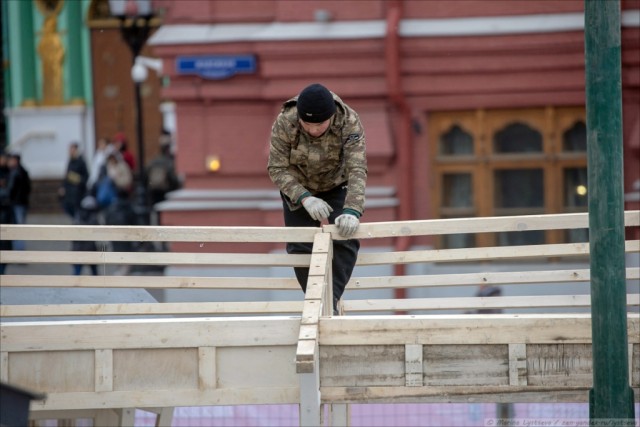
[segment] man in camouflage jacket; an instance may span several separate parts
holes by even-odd
[[[358,228],[360,218],[364,211],[367,168],[364,130],[356,112],[321,84],[314,84],[307,87],[297,96],[285,102],[272,127],[268,168],[269,176],[280,190],[283,203],[285,226],[302,227],[319,226],[321,221],[326,219],[329,223],[337,225],[340,235],[348,239],[334,241],[333,278],[334,312],[354,269],[360,244],[358,240],[350,238]],[[312,249],[311,243],[287,243],[287,252],[291,254],[310,254]],[[306,292],[308,268],[295,267],[295,274],[302,288]]]

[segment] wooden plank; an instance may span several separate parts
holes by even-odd
[[[302,314],[300,322],[305,325],[317,324],[319,320],[322,308],[322,303],[320,300],[316,300],[306,299],[302,310]]]
[[[0,352],[0,381],[7,383],[9,378],[9,353],[5,351],[1,351],[3,352]]]
[[[27,389],[47,393],[47,399],[52,393],[65,392],[95,392],[95,386],[94,351],[87,350],[83,351],[69,351],[65,352],[51,351],[31,351],[11,354],[9,360],[9,371],[8,383]],[[4,337],[1,345],[6,346]]]
[[[301,242],[313,242],[315,235],[322,229],[313,227],[261,227],[239,226],[147,226],[103,226],[59,225],[21,225],[1,224],[0,229],[1,240],[33,240],[44,241],[48,240],[59,241],[85,240],[102,241],[138,241],[195,242],[225,242],[250,243],[263,242],[284,243],[292,241]]]
[[[137,407],[169,407],[173,404],[177,406],[210,406],[214,401],[216,405],[271,404],[299,404],[300,388],[296,387],[267,387],[218,389],[205,391],[187,389],[178,391],[172,390],[138,391],[117,391],[105,393],[50,393],[45,401],[32,402],[31,411],[48,410],[55,410],[105,408],[123,408],[135,401]],[[113,427],[114,423],[108,426]]]
[[[405,344],[405,386],[410,387],[423,386],[423,346],[419,344]]]
[[[495,232],[568,229],[588,228],[588,213],[572,213],[570,214],[554,214],[492,217],[481,217],[387,222],[361,223],[353,238],[362,239],[409,236],[453,234],[460,233]],[[639,211],[625,211],[625,226],[630,227],[639,225]],[[334,239],[341,239],[335,225],[324,225],[322,231],[330,233]]]
[[[632,367],[632,375],[630,376],[632,385],[635,387],[640,387],[640,344],[637,343],[633,344],[629,344],[633,346],[632,355],[630,359]]]
[[[525,403],[533,402],[538,403],[556,403],[560,402],[575,403],[587,403],[589,387],[553,387],[511,386],[498,386],[473,387],[463,386],[442,386],[406,387],[402,386],[368,387],[324,387],[320,388],[323,403],[351,403],[355,404],[388,403],[498,403],[504,402]]]
[[[164,348],[162,349],[113,349],[113,391],[136,391],[141,392],[162,389],[172,390],[199,389],[198,348]]]
[[[362,266],[375,265],[422,263],[427,262],[437,262],[486,261],[556,257],[579,256],[589,255],[589,243],[570,243],[568,244],[554,244],[499,247],[487,247],[456,249],[432,250],[422,250],[391,252],[359,253],[356,265]],[[640,251],[640,240],[625,241],[625,252],[630,253]]]
[[[0,333],[3,351],[70,350],[89,349],[93,351],[98,349],[153,348],[173,348],[243,346],[296,345],[300,326],[300,319],[286,316],[265,316],[266,317],[156,319],[63,321],[39,322],[9,322],[0,324]]]
[[[275,254],[235,253],[187,253],[155,252],[103,252],[99,251],[91,252],[69,251],[28,251],[0,251],[0,258],[7,264],[23,263],[48,264],[91,264],[120,265],[124,264],[133,265],[188,265],[227,266],[267,266],[304,267],[309,265],[310,255],[298,254]]]
[[[123,288],[168,289],[243,289],[296,290],[301,288],[296,279],[291,277],[192,277],[170,276],[96,276],[82,275],[78,276],[72,275],[2,275],[2,287],[55,287],[74,288],[78,287],[87,288]]]
[[[563,344],[527,344],[527,353],[528,384],[534,386],[577,386],[592,387],[592,344]]]
[[[316,324],[312,324],[308,325],[301,324],[300,329],[299,336],[298,340],[316,340],[318,336],[318,327]]]
[[[113,391],[113,349],[100,349],[95,351],[95,392],[102,392]]]
[[[465,297],[393,299],[345,300],[343,303],[347,312],[403,311],[424,310],[466,310],[495,308],[504,309],[508,308],[569,307],[590,307],[590,295],[554,295],[553,298],[546,296],[485,297]],[[640,306],[640,294],[627,294],[627,306]]]
[[[298,371],[299,387],[299,402],[300,426],[315,427],[322,425],[321,418],[320,383],[319,354],[317,340],[307,342],[307,346],[313,344],[313,348],[304,348],[303,354],[312,354],[313,359],[310,361],[305,361],[303,366],[297,362],[297,369],[300,368],[302,372]],[[300,354],[300,346],[303,341],[300,341],[298,354]]]
[[[135,427],[135,408],[123,408],[115,410],[118,415],[119,423],[118,425],[121,427]]]
[[[300,339],[298,343],[296,351],[296,373],[310,373],[314,372],[315,366],[317,344],[317,340],[309,339]]]
[[[437,387],[442,386],[466,386],[472,389],[478,387],[508,385],[508,349],[506,345],[498,344],[469,345],[463,340],[453,345],[424,345],[424,385]]]
[[[157,413],[158,415],[156,421],[156,427],[171,427],[173,418],[174,408],[172,407],[164,407]]]
[[[94,420],[94,427],[112,427],[118,425],[119,419],[118,413],[112,409],[98,409],[96,413]]]
[[[569,282],[590,282],[590,273],[589,269],[570,270],[524,271],[502,272],[490,272],[468,273],[421,275],[365,277],[353,277],[346,287],[350,290],[360,290],[394,288],[431,287],[481,285],[555,284]],[[640,268],[626,268],[626,278],[630,280],[640,279]]]
[[[516,344],[508,344],[509,358],[509,385],[514,386],[524,386],[528,385],[527,380],[527,363],[526,344],[520,343]]]
[[[229,390],[246,388],[269,389],[285,387],[297,387],[299,383],[295,365],[296,345],[288,346],[218,347],[216,356],[217,368],[217,389],[229,389]]]
[[[347,427],[351,426],[350,419],[351,421],[350,410],[350,405],[346,404],[331,404],[329,409],[330,413],[330,426],[336,426]]]
[[[394,386],[405,385],[405,345],[381,345],[333,346],[321,345],[320,362],[320,374],[323,386]]]
[[[628,355],[629,373],[628,371],[629,379],[629,384],[632,388],[633,384],[633,348],[633,344],[628,344]]]
[[[320,323],[320,346],[360,345],[451,344],[507,344],[520,342],[531,343],[591,343],[591,326],[590,313],[581,314],[519,314],[455,315],[414,315],[410,316],[382,315],[354,316],[323,318]],[[629,342],[636,344],[640,342],[640,320],[636,314],[630,314],[627,321]]]
[[[198,347],[198,367],[199,389],[202,390],[215,389],[217,386],[216,361],[216,347]]]
[[[323,299],[323,295],[326,290],[325,280],[325,276],[309,276],[308,279],[305,295],[305,300],[316,300],[320,301]]]
[[[43,317],[66,316],[92,316],[141,315],[170,315],[177,314],[200,315],[218,315],[284,313],[301,313],[303,305],[303,301],[268,301],[260,302],[249,301],[245,302],[212,302],[198,303],[194,302],[184,303],[132,303],[110,304],[86,304],[4,305],[0,306],[0,317]]]

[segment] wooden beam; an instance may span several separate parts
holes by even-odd
[[[110,304],[62,304],[40,305],[0,305],[0,317],[43,317],[66,316],[111,316],[134,315],[175,315],[179,314],[194,315],[218,315],[288,313],[300,313],[303,305],[303,301],[268,301],[260,302],[249,301],[245,302],[212,302],[198,303],[194,302],[184,303],[132,303]]]
[[[9,352],[44,350],[54,351],[61,350],[74,350],[168,348],[184,348],[238,346],[296,346],[301,319],[287,316],[263,316],[265,317],[152,319],[106,320],[89,320],[66,322],[60,321],[38,322],[10,322],[0,323],[0,336],[2,336],[2,350]]]
[[[405,344],[405,385],[408,387],[414,387],[423,386],[423,346],[420,344]]]
[[[199,390],[208,390],[217,388],[216,358],[216,347],[198,347],[198,366]]]
[[[428,288],[432,287],[494,285],[549,284],[554,285],[558,283],[577,282],[583,282],[588,283],[590,279],[589,269],[577,269],[573,270],[518,271],[508,272],[490,272],[424,275],[359,277],[352,278],[347,286],[349,290],[360,290],[394,288]],[[640,279],[640,268],[626,268],[626,279],[631,280]]]
[[[571,214],[535,215],[461,218],[426,220],[361,223],[353,238],[360,239],[371,239],[389,237],[450,234],[463,233],[494,232],[569,229],[588,228],[588,213],[572,213]],[[624,219],[626,227],[640,226],[640,211],[625,211]],[[333,239],[345,239],[340,237],[336,225],[325,225],[322,230],[332,234]]]
[[[509,308],[566,307],[590,307],[591,302],[590,295],[554,295],[553,298],[546,296],[487,297],[468,297],[434,298],[388,299],[344,300],[345,311],[350,312],[400,311],[441,310],[466,310],[496,308],[503,309]],[[640,294],[627,294],[627,306],[640,306]]]
[[[421,263],[430,262],[488,261],[558,257],[580,256],[589,255],[589,243],[569,243],[563,244],[529,245],[502,247],[487,247],[456,249],[432,250],[418,250],[398,252],[386,252],[364,253],[359,254],[357,262],[358,266],[377,265]],[[626,241],[625,248],[626,253],[640,252],[640,241],[636,240]]]
[[[385,387],[320,387],[321,394],[323,403],[351,403],[355,404],[388,403],[498,403],[503,402],[526,403],[530,402],[539,403],[555,403],[559,402],[574,403],[588,403],[588,393],[589,387],[503,386],[470,387],[466,386],[427,386],[419,387],[387,386]]]
[[[300,288],[296,279],[291,277],[193,277],[171,276],[136,276],[134,281],[131,276],[48,275],[2,275],[2,287],[42,287],[85,288],[117,288],[174,289],[200,289],[285,290],[296,290]]]
[[[309,265],[310,256],[302,254],[275,254],[235,253],[186,253],[152,252],[103,252],[57,251],[0,251],[0,257],[4,263],[11,264],[33,263],[38,264],[84,264],[117,265],[176,265],[239,266],[248,267],[263,266],[304,267]]]
[[[104,408],[121,408],[135,401],[137,407],[173,407],[170,405],[181,406],[210,406],[214,401],[216,405],[274,404],[300,404],[300,387],[296,386],[289,386],[240,388],[231,388],[202,391],[196,389],[166,390],[153,390],[153,392],[146,390],[117,391],[105,393],[72,392],[68,393],[49,393],[46,400],[31,403],[31,411],[50,410],[66,410]],[[117,423],[111,423],[107,427],[113,427]]]
[[[526,344],[508,344],[509,354],[509,385],[514,386],[527,386],[527,367]]]
[[[3,352],[0,352],[0,381],[7,383],[9,379],[9,352],[5,351],[1,351]]]
[[[95,392],[106,392],[113,391],[113,349],[99,349],[95,351]]]
[[[131,241],[200,242],[204,243],[217,242],[250,243],[263,242],[284,243],[292,241],[301,242],[313,242],[315,236],[321,228],[309,227],[291,227],[209,226],[164,226],[160,227],[138,226],[110,226],[106,225],[94,226],[66,225],[23,225],[1,224],[0,229],[0,235],[2,240],[70,241],[74,240],[105,241]]]
[[[378,345],[433,344],[506,344],[521,342],[550,343],[591,343],[591,319],[588,313],[583,314],[501,314],[473,315],[416,315],[408,316],[386,315],[351,316],[322,319],[320,323],[320,345]],[[640,342],[640,319],[637,314],[628,314],[629,341],[636,344]]]
[[[318,344],[316,340],[305,342],[309,348],[304,349],[303,353],[312,356],[312,360],[305,364],[312,367],[311,372],[298,373],[300,388],[299,403],[300,401],[300,426],[313,427],[321,426],[320,376],[318,366],[319,361],[318,348]],[[299,341],[299,350],[301,345],[305,341]],[[302,353],[298,350],[297,355]],[[312,344],[315,347],[311,348]],[[298,363],[297,366],[302,366]]]

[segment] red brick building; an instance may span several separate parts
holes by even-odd
[[[349,0],[305,1],[273,0],[240,1],[156,0],[154,4],[164,10],[163,24],[149,42],[154,56],[161,58],[170,81],[161,96],[176,103],[177,168],[185,177],[185,189],[160,207],[163,224],[224,225],[283,225],[277,192],[266,174],[270,128],[282,102],[311,82],[323,83],[359,112],[365,128],[369,162],[369,187],[371,191],[363,221],[377,221],[586,211],[586,164],[584,23],[583,0],[529,1],[458,0],[454,1]],[[632,194],[640,179],[640,0],[621,0],[621,14],[625,192]],[[190,61],[222,59],[248,56],[254,66],[226,78],[208,78],[182,66]],[[518,243],[510,235],[459,236],[438,244],[446,247]],[[527,242],[582,240],[584,236],[540,232],[524,237]],[[209,170],[210,161],[217,162],[218,171]]]

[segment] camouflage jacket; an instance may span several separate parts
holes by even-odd
[[[357,113],[343,102],[338,96],[333,94],[337,107],[336,114],[332,117],[330,127],[322,136],[315,138],[311,136],[300,127],[296,106],[297,96],[284,103],[281,111],[272,126],[268,170],[271,179],[288,199],[287,202],[291,210],[301,208],[299,200],[307,191],[313,195],[327,191],[345,182],[348,183],[346,199],[343,208],[354,210],[362,214],[364,210],[367,167],[365,145],[365,134]]]

